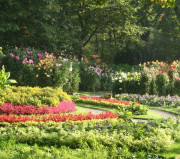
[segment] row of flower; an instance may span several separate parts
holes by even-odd
[[[0,59],[0,65],[4,64],[7,71],[11,72],[11,78],[15,79],[18,83],[18,85],[41,86],[57,86],[63,88],[63,90],[69,93],[73,93],[79,89],[79,83],[80,85],[80,89],[84,90],[84,89],[88,90],[110,89],[110,85],[107,84],[111,81],[111,76],[112,69],[109,69],[106,64],[101,62],[101,59],[96,56],[92,56],[87,58],[85,57],[80,60],[75,56],[65,55],[62,53],[49,53],[46,51],[44,52],[33,49],[27,49],[29,48],[23,49],[17,47],[7,50]],[[93,78],[86,78],[86,76],[90,76]]]
[[[148,108],[146,108],[146,107],[139,104],[139,102],[135,102],[121,101],[114,99],[105,99],[97,97],[88,97],[80,96],[79,98],[75,99],[75,102],[78,103],[83,103],[96,105],[110,107],[119,108],[121,110],[127,111],[131,111],[133,114],[138,115],[147,114]]]
[[[144,104],[154,106],[165,106],[176,107],[174,108],[180,107],[180,97],[178,96],[160,96],[160,97],[157,95],[148,95],[132,94],[118,94],[114,97],[119,100],[132,101],[138,101],[142,104]]]
[[[119,116],[118,114],[110,112],[111,111],[107,111],[104,113],[100,113],[102,114],[95,115],[90,112],[89,113],[84,115],[80,114],[76,115],[76,114],[58,114],[51,114],[46,116],[42,115],[37,115],[33,116],[23,115],[15,116],[17,115],[8,115],[4,114],[0,116],[0,122],[7,122],[11,123],[18,122],[25,122],[29,121],[42,122],[54,121],[55,122],[74,121],[79,121],[86,120],[99,119],[114,118],[118,118]]]
[[[10,103],[5,103],[1,106],[0,107],[0,114],[17,114],[22,115],[27,114],[25,115],[36,114],[54,114],[65,113],[72,112],[76,110],[75,104],[73,102],[69,101],[62,101],[61,103],[56,106],[58,107],[51,107],[53,106],[48,107],[46,106],[38,108],[34,106],[20,105],[13,105]]]
[[[127,72],[129,73],[119,71],[114,74],[112,81],[113,79],[113,94],[128,93],[134,93],[147,94],[145,93],[152,94],[157,94],[161,96],[170,94],[172,95],[177,94],[175,95],[180,95],[180,66],[179,61],[174,61],[169,64],[169,63],[160,62],[156,61],[158,62],[154,62],[142,65],[139,67],[142,67],[139,72]]]

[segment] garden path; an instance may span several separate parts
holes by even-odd
[[[175,114],[160,110],[152,109],[149,110],[153,112],[154,112],[160,115],[162,115],[160,116],[164,119],[175,117],[177,117],[177,115]],[[91,108],[80,107],[92,113],[92,114],[96,114],[94,115],[99,114],[105,112],[105,110],[102,110]]]
[[[177,117],[178,115],[164,111],[155,109],[150,109],[150,111],[154,112],[162,116],[163,119],[165,119],[173,117]]]

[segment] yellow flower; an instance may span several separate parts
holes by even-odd
[[[41,68],[38,68],[39,71]]]
[[[39,76],[37,73],[36,77],[38,78]]]

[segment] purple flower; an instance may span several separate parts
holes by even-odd
[[[17,62],[20,58],[19,56],[16,56],[16,57]]]

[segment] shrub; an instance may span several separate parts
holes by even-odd
[[[111,77],[112,73],[113,75],[113,70],[106,65],[106,64],[101,62],[101,59],[94,55],[93,56],[88,58],[87,60],[86,56],[81,63],[80,72],[81,81],[80,86],[80,90],[87,91],[87,90],[90,91],[109,90],[111,89],[112,82]]]
[[[77,62],[73,62],[72,60],[64,59],[59,60],[59,62],[57,61],[55,69],[54,78],[55,83],[55,87],[59,87],[70,94],[74,93],[72,92],[77,92],[79,88],[80,78],[79,70],[79,66]]]
[[[112,79],[113,83],[113,87],[112,92],[113,90],[113,95],[116,94],[122,93],[125,92],[129,93],[132,92],[137,93],[135,92],[139,91],[139,87],[140,73],[135,72],[133,73],[127,72],[129,73],[121,72],[116,72],[115,76]]]
[[[8,87],[0,92],[0,105],[2,105],[4,103],[10,103],[14,105],[22,105],[20,104],[27,105],[33,105],[37,107],[46,106],[55,106],[55,107],[62,101],[67,100],[71,100],[70,96],[67,95],[67,93],[63,92],[62,89],[58,88],[57,89],[53,89],[49,87],[40,88],[38,87],[17,87],[11,86],[13,87]]]

